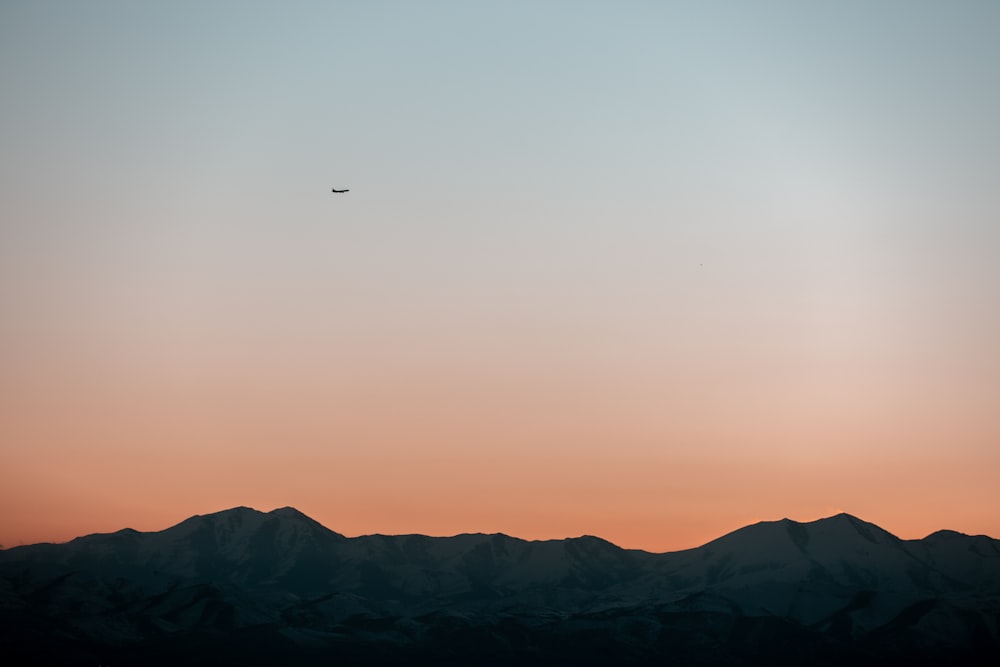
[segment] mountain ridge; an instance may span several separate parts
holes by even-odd
[[[438,651],[450,652],[458,663],[505,664],[659,664],[667,656],[681,664],[765,664],[822,660],[838,654],[849,664],[937,656],[957,665],[1000,649],[1000,540],[943,530],[918,540],[905,540],[845,512],[811,522],[763,521],[732,531],[694,549],[661,553],[623,548],[596,536],[531,541],[498,533],[464,533],[443,538],[415,534],[345,537],[289,506],[265,512],[239,507],[190,517],[161,531],[97,533],[59,544],[24,545],[0,552],[0,629],[0,656],[6,649],[23,658],[44,652],[46,664],[73,664],[81,645],[101,662],[156,664],[165,644],[177,648],[163,654],[190,663],[196,646],[213,645],[204,664],[227,664],[219,656],[240,655],[234,664],[259,664],[291,654],[299,664],[324,663],[332,655],[351,655],[350,664],[441,664]],[[248,653],[241,648],[249,633],[265,645]]]
[[[646,549],[621,546],[598,535],[586,534],[556,538],[527,539],[505,533],[463,532],[446,535],[428,535],[420,533],[367,533],[349,537],[326,526],[293,506],[283,506],[267,511],[258,510],[251,507],[241,505],[204,514],[195,514],[165,528],[152,531],[140,531],[130,527],[121,528],[115,531],[84,534],[63,542],[41,542],[0,548],[0,552],[46,544],[61,545],[96,536],[111,535],[128,532],[145,534],[169,531],[193,520],[217,519],[239,514],[262,517],[292,517],[307,521],[346,539],[353,539],[373,537],[404,537],[417,535],[434,539],[446,539],[468,535],[501,536],[530,543],[551,542],[575,539],[594,538],[611,544],[620,549],[655,554],[670,554],[699,549],[729,536],[756,527],[780,524],[786,525],[811,526],[843,521],[874,528],[904,542],[919,542],[940,534],[951,534],[971,538],[980,537],[995,541],[1000,539],[984,534],[971,534],[945,528],[936,530],[921,538],[901,538],[882,527],[846,512],[842,512],[808,521],[799,521],[786,517],[775,520],[762,520],[737,528],[698,546],[670,551],[651,551]]]

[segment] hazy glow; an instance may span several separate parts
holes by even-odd
[[[853,3],[806,7],[803,3],[506,3],[293,3],[270,7],[233,3],[4,3],[0,12],[0,442],[0,541],[4,546],[122,528],[160,529],[187,516],[243,504],[264,510],[291,504],[342,533],[497,531],[531,539],[595,533],[624,546],[660,550],[691,547],[753,520],[853,513],[908,538],[943,527],[1000,536],[1000,353],[1000,85],[1000,4],[970,1]]]

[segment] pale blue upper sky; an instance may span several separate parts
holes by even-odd
[[[595,281],[615,300],[671,284],[670,271],[707,262],[719,280],[751,300],[787,281],[832,299],[865,298],[854,291],[926,290],[925,282],[940,282],[982,305],[996,302],[998,205],[1000,9],[994,2],[530,3],[252,3],[8,2],[0,20],[3,260],[17,283],[50,261],[101,280],[89,267],[169,287],[171,271],[200,271],[207,280],[271,271],[275,280],[322,247],[326,264],[372,271],[376,254],[417,282],[449,279],[433,272],[454,270],[469,287],[510,280],[514,263],[534,289],[574,292]],[[329,186],[350,187],[352,195],[331,202]]]
[[[386,224],[402,233],[460,243],[470,227],[489,236],[496,227],[603,243],[603,233],[663,241],[662,229],[708,227],[716,253],[727,247],[723,230],[792,246],[823,240],[824,227],[880,227],[913,240],[981,234],[995,217],[1000,94],[994,80],[1000,52],[996,33],[1000,8],[993,2],[529,3],[57,3],[5,3],[2,8],[3,153],[6,246],[45,227],[90,238],[121,224],[131,229],[155,227],[172,242],[200,216],[228,220],[241,229],[280,210],[287,229],[340,215],[383,236]],[[331,184],[353,188],[348,215],[320,196]],[[804,230],[798,238],[767,226],[782,221]],[[233,229],[219,229],[216,242],[241,244]]]

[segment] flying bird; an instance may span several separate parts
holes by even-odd
[[[331,190],[331,192],[336,193],[344,193],[349,192],[349,189],[338,190],[334,188],[334,189]]]

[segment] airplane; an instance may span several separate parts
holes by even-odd
[[[344,193],[349,192],[349,189],[338,190],[334,188],[334,189],[331,190],[331,192],[336,193]]]

